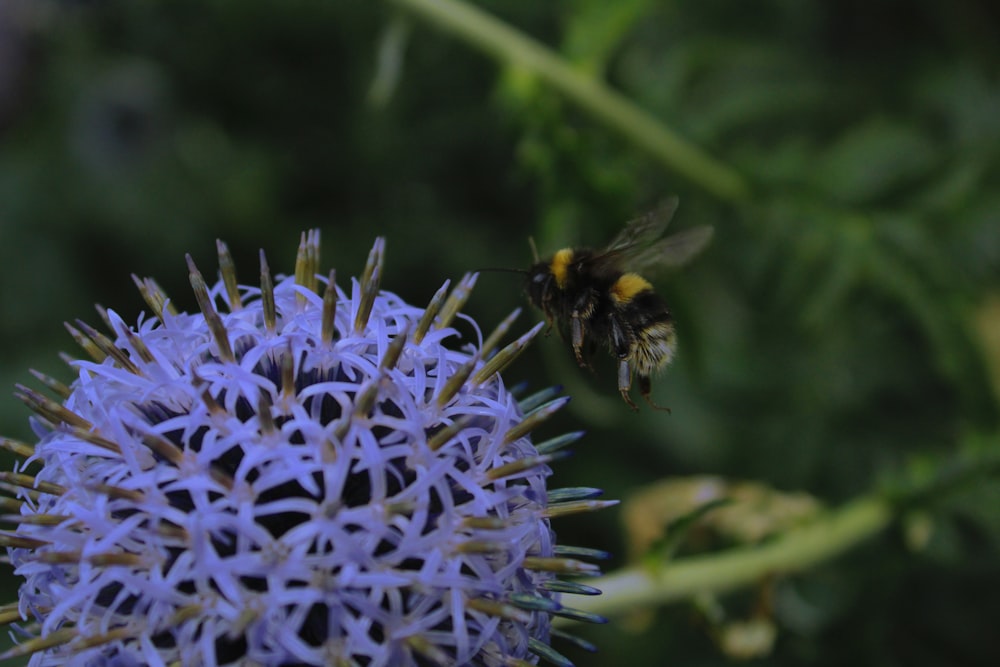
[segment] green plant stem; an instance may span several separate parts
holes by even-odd
[[[491,55],[508,66],[517,67],[536,76],[563,94],[597,119],[621,134],[638,147],[649,152],[667,168],[687,178],[718,197],[733,202],[746,200],[750,194],[746,181],[739,173],[713,158],[697,146],[687,141],[604,83],[578,71],[552,50],[486,13],[458,0],[392,0],[397,4],[415,13],[443,30],[455,35]]]
[[[724,552],[670,561],[654,568],[645,563],[625,568],[610,574],[582,582],[602,590],[602,596],[573,596],[571,607],[588,613],[610,615],[695,597],[700,594],[722,594],[752,585],[771,575],[784,575],[804,571],[841,554],[882,531],[897,517],[914,509],[933,505],[949,495],[959,493],[1000,476],[1000,441],[996,434],[972,433],[962,447],[963,453],[946,466],[937,467],[933,475],[909,480],[901,479],[883,492],[871,494],[824,513],[808,524],[790,530],[765,544],[737,547]],[[564,625],[574,622],[563,618],[554,618],[555,625]]]
[[[854,501],[810,524],[790,531],[772,542],[756,546],[736,548],[727,552],[672,561],[657,569],[642,564],[585,582],[601,589],[604,595],[594,597],[574,596],[570,606],[592,613],[611,615],[682,599],[705,593],[720,594],[750,585],[769,575],[799,572],[840,554],[884,529],[894,517],[894,510],[889,501],[881,498],[865,498]],[[557,619],[560,626],[570,623],[564,619]]]

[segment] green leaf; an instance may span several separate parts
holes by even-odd
[[[644,561],[651,567],[659,567],[671,559],[693,527],[701,518],[716,509],[732,504],[733,500],[729,498],[718,498],[700,505],[689,512],[667,524],[663,537],[653,543],[649,550],[644,556]]]

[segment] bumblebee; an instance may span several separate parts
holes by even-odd
[[[623,400],[634,410],[639,409],[630,397],[633,375],[637,375],[640,394],[652,407],[669,410],[655,404],[650,397],[652,373],[670,364],[677,346],[672,313],[644,276],[659,268],[678,267],[699,253],[710,241],[713,231],[710,226],[701,226],[667,237],[662,236],[678,205],[675,197],[649,213],[629,222],[605,249],[567,248],[558,251],[549,259],[541,261],[535,256],[535,264],[528,270],[526,290],[530,301],[544,313],[550,329],[555,324],[563,337],[570,340],[577,363],[582,367],[589,367],[588,360],[599,343],[604,343],[618,362],[618,387]]]

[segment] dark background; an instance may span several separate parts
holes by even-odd
[[[997,447],[997,382],[1000,375],[1000,12],[992,0],[818,1],[493,0],[474,3],[606,80],[642,108],[747,178],[753,196],[725,202],[671,171],[524,72],[506,70],[461,39],[438,31],[389,3],[318,0],[0,1],[0,386],[33,382],[28,367],[71,380],[57,353],[74,348],[62,321],[99,322],[91,304],[98,302],[133,322],[143,306],[129,275],[153,276],[184,308],[194,308],[182,256],[189,251],[206,274],[215,269],[214,239],[227,240],[246,283],[258,276],[256,253],[263,246],[275,271],[291,272],[300,231],[322,228],[324,266],[336,266],[341,280],[359,273],[375,235],[388,237],[386,289],[423,304],[444,280],[481,267],[527,267],[531,235],[544,254],[569,243],[603,244],[631,217],[671,194],[681,197],[674,228],[714,224],[713,246],[682,272],[655,281],[679,322],[679,360],[654,383],[654,396],[674,412],[629,411],[618,398],[611,362],[581,372],[556,336],[537,343],[507,374],[508,382],[562,383],[574,400],[544,436],[584,427],[589,434],[556,472],[554,486],[593,485],[623,499],[640,486],[673,476],[714,474],[812,494],[828,506],[940,470],[965,451]],[[761,665],[1000,665],[995,633],[1000,607],[1000,494],[992,480],[933,499],[925,509],[930,538],[915,545],[903,523],[845,556],[780,583],[777,644]],[[673,604],[636,635],[624,621],[580,632],[601,648],[595,657],[557,643],[578,665],[726,665],[701,616],[688,604]],[[626,540],[615,509],[556,524],[562,541],[610,549],[609,571],[623,564]],[[487,328],[526,300],[514,273],[484,273],[466,310]],[[0,402],[0,434],[30,440],[26,408],[12,398]],[[397,77],[376,56],[401,36]],[[528,309],[518,323],[524,331],[541,316]],[[722,600],[739,617],[743,599]],[[14,600],[17,582],[10,578],[4,599]]]

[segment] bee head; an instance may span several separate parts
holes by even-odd
[[[526,284],[525,288],[529,299],[535,306],[540,307],[547,301],[555,287],[555,278],[548,263],[544,262],[540,262],[535,264],[527,271]]]

